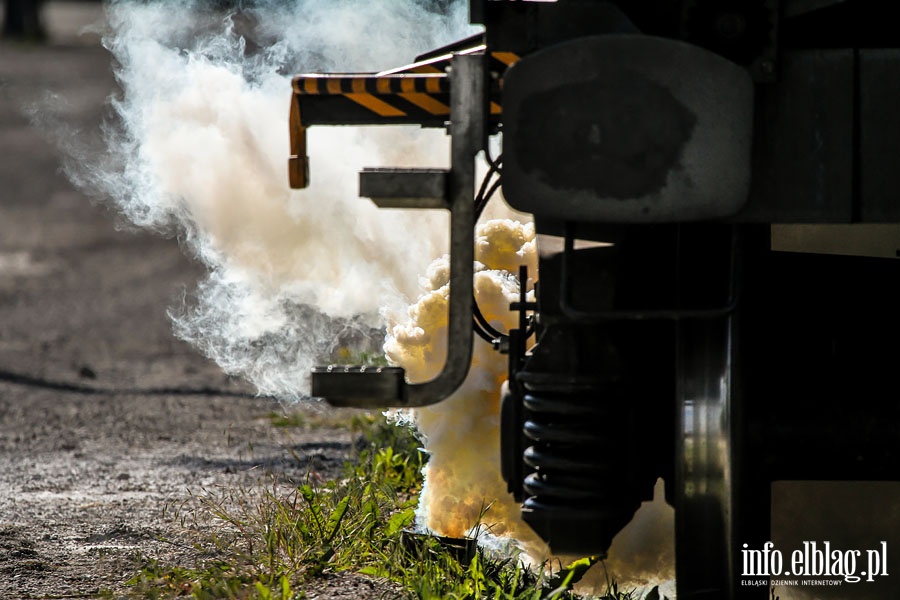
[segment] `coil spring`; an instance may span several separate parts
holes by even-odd
[[[613,467],[608,458],[612,450],[609,437],[603,435],[604,429],[610,427],[611,411],[596,389],[582,389],[574,392],[574,385],[567,385],[565,390],[553,389],[547,384],[539,386],[527,385],[524,400],[526,415],[524,434],[531,444],[525,449],[524,462],[534,471],[526,477],[524,488],[529,495],[549,502],[555,500],[594,502],[601,501],[605,497],[604,479],[611,474]]]
[[[523,461],[531,471],[524,479],[525,501],[523,505],[523,516],[536,530],[553,531],[548,534],[553,551],[583,549],[584,537],[589,532],[594,539],[587,541],[592,552],[605,552],[613,536],[631,517],[635,508],[632,501],[622,497],[622,482],[627,479],[621,453],[617,452],[623,444],[624,429],[614,392],[615,382],[582,379],[559,382],[538,381],[523,372],[520,376],[525,391],[523,401],[525,412],[523,431],[528,447],[524,450]]]

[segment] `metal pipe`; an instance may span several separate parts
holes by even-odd
[[[449,126],[451,137],[451,169],[446,175],[445,202],[437,204],[450,209],[450,288],[446,361],[440,373],[432,380],[418,384],[406,383],[404,369],[397,367],[334,366],[313,368],[311,380],[311,391],[314,396],[322,396],[332,405],[368,408],[428,406],[444,400],[461,386],[470,368],[473,338],[473,299],[475,157],[485,144],[487,104],[484,55],[454,55],[451,65],[451,120]],[[362,172],[363,191],[378,191],[380,203],[393,202],[395,193],[408,194],[410,189],[421,191],[423,187],[432,187],[435,179],[429,175],[422,186],[422,172],[373,173]],[[410,205],[429,206],[434,203],[414,199]]]
[[[439,376],[427,382],[407,386],[405,407],[419,407],[437,403],[451,395],[463,382],[470,368],[473,338],[472,321],[473,308],[474,216],[475,167],[474,158],[484,145],[486,110],[484,55],[455,55],[451,62],[451,168],[448,181],[448,195],[451,213],[449,318],[446,362]]]

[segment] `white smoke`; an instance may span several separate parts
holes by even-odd
[[[287,189],[289,77],[298,72],[378,71],[411,62],[417,54],[473,34],[466,24],[466,0],[413,0],[376,3],[358,0],[257,1],[239,10],[216,9],[203,2],[113,2],[106,7],[110,26],[103,41],[114,57],[121,94],[111,101],[116,118],[105,129],[107,152],[102,159],[80,156],[69,161],[66,172],[83,190],[110,200],[131,225],[178,237],[186,249],[209,268],[185,307],[172,311],[176,332],[219,363],[225,371],[251,379],[261,393],[296,399],[305,395],[309,368],[344,345],[381,351],[382,314],[392,317],[387,351],[417,382],[435,375],[445,359],[447,260],[439,259],[424,278],[426,293],[410,308],[409,319],[399,318],[417,292],[418,276],[446,249],[446,216],[416,211],[384,211],[357,197],[356,172],[363,166],[446,166],[449,142],[442,131],[422,131],[417,128],[311,128],[308,135],[312,186],[299,192]],[[506,375],[505,359],[477,340],[473,368],[464,386],[450,400],[415,414],[432,456],[418,516],[421,524],[448,535],[464,535],[490,503],[486,518],[494,534],[515,538],[528,546],[540,562],[547,550],[523,521],[499,474],[499,389]],[[488,221],[478,229],[476,293],[484,314],[501,330],[514,324],[509,302],[517,298],[516,268],[523,262],[536,274],[534,227],[510,221]]]
[[[66,171],[82,189],[111,199],[131,224],[178,237],[209,269],[209,276],[199,284],[191,302],[173,314],[177,335],[194,343],[230,373],[248,377],[262,393],[289,398],[303,397],[310,367],[333,351],[336,343],[379,346],[380,309],[404,305],[416,288],[416,276],[445,246],[446,217],[409,211],[379,211],[371,202],[357,197],[356,172],[363,166],[445,166],[449,147],[444,132],[408,128],[311,128],[309,136],[312,186],[299,192],[288,190],[286,167],[291,74],[298,72],[380,70],[412,62],[416,54],[470,35],[463,0],[442,3],[419,1],[380,3],[351,0],[295,2],[254,2],[239,10],[215,9],[205,2],[113,2],[106,8],[110,28],[103,41],[114,57],[121,95],[111,101],[117,119],[105,127],[109,154],[102,160],[71,160]]]
[[[500,388],[507,376],[507,361],[482,340],[475,340],[471,369],[462,387],[442,403],[412,411],[412,417],[430,455],[430,459],[424,470],[425,479],[416,520],[421,526],[448,536],[461,537],[478,524],[485,506],[491,505],[482,522],[493,534],[512,537],[525,544],[537,554],[546,552],[544,545],[520,518],[518,505],[507,491],[500,470]],[[476,271],[474,283],[475,297],[486,319],[500,331],[516,326],[516,316],[508,306],[518,298],[520,284],[514,275],[520,263],[527,265],[531,273],[536,273],[537,261],[534,226],[510,220],[492,220],[476,227]],[[416,304],[410,307],[407,318],[393,324],[385,349],[392,361],[403,366],[411,380],[418,382],[434,377],[443,364],[446,354],[447,309],[449,297],[449,265],[446,257],[435,261],[422,281],[422,291]]]

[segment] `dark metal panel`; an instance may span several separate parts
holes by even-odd
[[[359,196],[370,198],[381,208],[448,208],[447,193],[447,184],[448,174],[446,170],[436,169],[405,169],[383,168],[365,168],[359,175]]]
[[[777,84],[757,86],[755,113],[753,160],[750,201],[734,220],[742,222],[850,222],[852,215],[853,181],[853,59],[851,49],[834,50],[809,50],[785,52],[782,57],[782,70]]]
[[[900,222],[900,110],[900,49],[869,49],[860,51],[860,96],[861,144],[860,167],[862,206],[862,221],[867,222]]]
[[[710,50],[746,68],[756,82],[771,82],[776,80],[780,0],[761,0],[739,3],[731,2],[723,3],[718,0],[683,0],[680,39]]]

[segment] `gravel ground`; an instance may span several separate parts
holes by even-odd
[[[110,590],[116,596],[128,594],[124,582],[134,574],[136,555],[175,560],[189,553],[189,547],[158,540],[183,540],[183,533],[163,512],[202,489],[239,489],[271,481],[270,475],[334,477],[351,449],[350,433],[340,429],[287,429],[274,427],[268,415],[283,408],[272,399],[256,398],[244,384],[233,381],[189,347],[174,338],[166,312],[201,274],[201,268],[185,257],[175,241],[116,229],[115,217],[74,190],[60,172],[60,159],[46,133],[31,125],[34,114],[43,122],[65,122],[70,136],[95,130],[105,111],[105,100],[114,87],[109,58],[93,34],[80,34],[82,27],[103,16],[98,4],[48,3],[45,14],[52,41],[42,46],[0,42],[0,598],[85,598]],[[358,598],[393,597],[393,589],[358,576],[336,576],[323,579],[307,592],[310,598]]]

